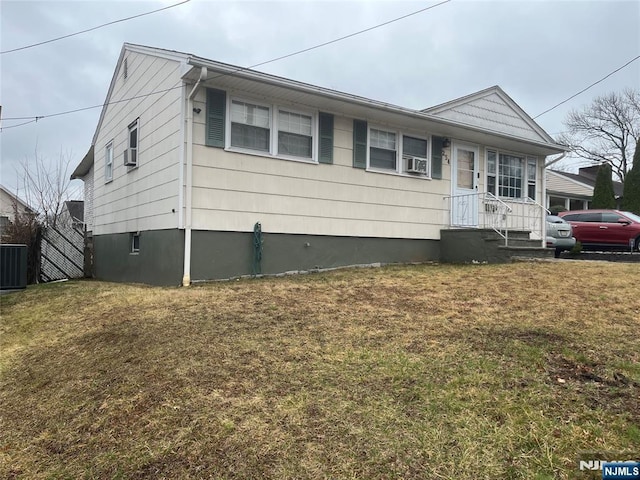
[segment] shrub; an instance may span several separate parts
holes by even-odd
[[[580,241],[576,241],[576,242],[574,246],[569,252],[571,255],[579,255],[582,251],[582,245]]]
[[[613,187],[611,167],[608,163],[603,163],[599,167],[594,188],[592,204],[592,208],[597,209],[612,209],[616,208],[616,204],[615,195]]]
[[[640,139],[637,143],[633,160],[633,166],[626,175],[624,184],[623,199],[623,208],[636,214],[640,215]]]
[[[562,205],[554,205],[549,208],[549,210],[552,215],[556,215],[560,212],[564,212],[568,210]]]

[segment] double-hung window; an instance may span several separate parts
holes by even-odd
[[[266,106],[258,105],[234,99],[231,102],[231,146],[246,149],[270,153],[271,119],[271,109]]]
[[[105,183],[112,181],[113,177],[113,142],[109,142],[105,148]]]
[[[389,130],[368,126],[368,121],[353,119],[353,167],[383,173],[409,174],[419,178],[442,179],[442,159],[446,138],[437,136],[406,135]]]
[[[529,199],[536,200],[536,185],[537,173],[536,175],[537,167],[537,159],[534,157],[527,157],[527,194]]]
[[[497,151],[487,151],[487,191],[496,196],[497,176]]]
[[[277,127],[278,129],[278,155],[289,156],[310,159],[313,157],[313,116],[283,110],[279,110]]]
[[[536,196],[537,166],[537,159],[534,157],[526,157],[522,155],[501,152],[494,150],[487,150],[486,164],[487,170],[487,191],[500,197],[518,199],[529,198],[535,200]]]
[[[369,168],[397,171],[397,137],[396,133],[377,129],[371,128],[369,142]]]
[[[286,106],[236,97],[229,97],[226,91],[210,88],[206,88],[206,99],[205,144],[208,146],[272,157],[318,163],[333,164],[334,136],[334,116],[329,113],[299,110]]]
[[[429,175],[428,156],[428,141],[424,139],[403,135],[401,135],[401,142],[398,142],[398,133],[371,128],[369,142],[369,167],[373,169],[386,170],[399,173],[405,172],[418,173],[425,175]],[[402,162],[398,163],[399,153],[401,151]]]
[[[137,167],[138,163],[138,154],[139,132],[139,119],[137,119],[128,126],[128,133],[127,148],[125,151],[125,158],[124,160],[125,166],[133,167]]]

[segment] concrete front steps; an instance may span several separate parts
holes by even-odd
[[[529,258],[554,258],[554,250],[541,247],[541,240],[530,240],[530,231],[509,231],[508,240],[508,246],[505,246],[505,240],[492,229],[480,229],[474,228],[462,229],[453,229],[441,230],[441,241],[440,262],[445,263],[506,263],[513,260]]]

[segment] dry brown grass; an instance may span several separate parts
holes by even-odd
[[[581,450],[640,451],[640,350],[637,343],[640,324],[640,269],[634,265],[562,262],[489,266],[425,266],[351,270],[304,276],[219,283],[183,289],[157,288],[96,282],[74,282],[36,287],[1,298],[0,377],[0,478],[222,478],[348,478],[353,479],[422,478],[577,478],[576,456]]]

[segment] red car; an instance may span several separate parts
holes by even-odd
[[[582,244],[584,249],[612,249],[640,251],[640,217],[630,212],[615,210],[580,210],[561,212],[558,215],[573,226],[573,236]]]

